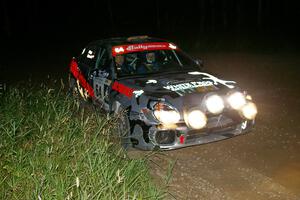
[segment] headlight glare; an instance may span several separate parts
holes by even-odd
[[[180,119],[180,116],[179,112],[169,105],[165,103],[157,103],[154,107],[154,111],[153,113],[157,120],[158,120],[164,124],[173,124],[177,123]]]
[[[240,92],[236,92],[232,94],[228,97],[228,102],[233,109],[237,109],[236,110],[241,108],[246,104],[246,100],[244,95]]]
[[[188,125],[192,128],[196,129],[200,129],[204,127],[205,127],[206,123],[207,123],[207,119],[205,115],[202,111],[198,110],[194,110],[190,112],[189,112],[186,117],[186,121]]]
[[[255,104],[251,102],[248,103],[242,107],[242,113],[245,118],[251,120],[255,118],[257,114],[257,108]]]
[[[217,114],[222,112],[224,108],[224,104],[223,100],[220,96],[216,95],[211,95],[213,96],[209,96],[206,100],[206,106],[209,112],[214,113],[212,114]]]

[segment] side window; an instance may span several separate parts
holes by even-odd
[[[107,50],[104,48],[100,48],[98,52],[97,58],[96,61],[96,68],[101,70],[105,70],[106,68],[106,71],[108,67],[109,69],[109,59]]]
[[[96,46],[89,46],[85,48],[84,48],[80,57],[80,62],[85,65],[85,66],[90,68],[94,68],[96,64],[96,60],[97,50]]]

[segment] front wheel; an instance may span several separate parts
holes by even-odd
[[[120,139],[121,144],[124,149],[128,149],[133,146],[132,145],[132,144],[130,136],[131,131],[129,118],[126,110],[121,109],[119,112],[115,112],[115,116],[117,121],[117,125],[116,129],[117,135]]]

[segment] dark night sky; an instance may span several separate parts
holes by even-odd
[[[241,0],[212,0],[182,1],[178,2],[172,1],[146,0],[122,1],[105,0],[65,1],[17,0],[0,0],[0,70],[22,69],[20,75],[25,70],[30,72],[34,68],[40,68],[45,62],[49,66],[58,67],[67,66],[70,58],[77,55],[84,46],[90,41],[117,36],[148,35],[168,39],[181,47],[188,52],[197,52],[214,50],[221,51],[251,51],[258,52],[299,51],[300,40],[298,28],[300,24],[299,8],[295,1],[256,0],[245,1]],[[18,51],[18,58],[14,55]]]
[[[295,49],[299,43],[298,34],[299,18],[299,10],[296,1],[254,0],[249,1],[231,0],[212,0],[182,1],[178,2],[172,1],[136,1],[88,0],[79,2],[73,1],[51,1],[29,0],[18,1],[14,0],[0,0],[0,29],[1,43],[16,42],[50,43],[55,41],[71,43],[75,40],[84,43],[92,40],[110,37],[121,36],[140,35],[144,34],[179,41],[177,40],[208,41],[233,41],[239,39],[259,42],[267,40],[269,44],[283,40],[286,46],[291,45]]]
[[[182,1],[175,3],[175,1],[136,1],[88,0],[79,2],[73,1],[51,1],[27,0],[21,1],[1,0],[1,35],[20,36],[24,35],[45,36],[55,36],[72,34],[78,36],[82,33],[94,35],[103,36],[130,34],[149,33],[170,35],[175,33],[184,34],[192,32],[199,33],[201,32],[208,33],[240,31],[249,31],[253,33],[258,31],[265,32],[272,32],[275,34],[284,34],[294,32],[299,24],[299,10],[294,1],[254,0],[250,1],[228,0],[216,0]]]

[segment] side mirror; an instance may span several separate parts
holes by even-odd
[[[204,64],[203,60],[199,59],[195,59],[196,66],[197,64],[201,70],[202,69],[204,68]]]

